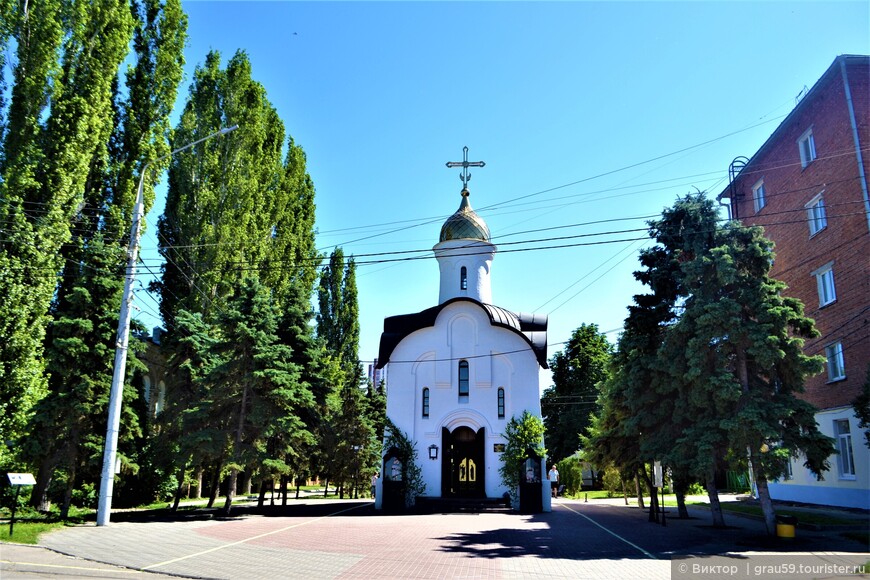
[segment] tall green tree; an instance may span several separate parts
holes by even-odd
[[[122,294],[125,257],[137,184],[135,172],[168,152],[169,118],[182,72],[186,20],[177,0],[149,0],[129,6],[135,22],[133,63],[127,69],[124,96],[114,87],[112,138],[95,151],[84,187],[83,204],[74,219],[71,241],[60,249],[65,260],[52,305],[46,352],[49,375],[49,393],[37,409],[27,450],[30,458],[39,464],[34,504],[46,506],[45,491],[57,467],[66,468],[67,493],[64,509],[77,478],[70,475],[78,464],[80,475],[94,482],[100,475],[99,453],[105,428],[106,406],[112,378],[118,311]],[[124,406],[121,446],[124,462],[135,468],[135,448],[129,444],[139,432],[137,417]],[[146,212],[153,200],[153,174],[145,175]],[[136,395],[127,391],[123,394],[128,403]],[[138,367],[134,361],[130,366],[132,372]]]
[[[211,52],[195,72],[189,95],[174,135],[174,144],[186,144],[223,127],[240,126],[225,138],[209,140],[171,158],[166,208],[159,221],[160,251],[165,260],[160,279],[155,286],[160,293],[162,317],[171,333],[180,308],[214,317],[237,283],[252,271],[281,298],[299,276],[309,285],[315,278],[313,240],[313,187],[305,171],[304,154],[290,139],[286,159],[282,159],[286,130],[262,85],[252,78],[252,66],[246,54],[239,50],[222,69],[219,52]]]
[[[64,257],[61,251],[70,240],[73,217],[79,212],[94,158],[100,154],[112,131],[112,88],[120,65],[127,54],[133,31],[133,20],[127,0],[48,0],[37,3],[20,3],[11,15],[11,37],[17,44],[17,62],[12,75],[11,99],[4,141],[0,185],[0,221],[4,229],[0,251],[0,292],[6,298],[0,306],[0,329],[5,339],[0,347],[0,382],[3,386],[4,418],[0,428],[0,442],[19,436],[34,404],[46,391],[43,346],[50,305]]]
[[[229,462],[230,476],[224,512],[230,513],[239,472],[254,469],[266,461],[283,462],[287,448],[292,449],[296,443],[310,443],[311,435],[301,418],[302,410],[313,406],[313,398],[306,384],[300,382],[300,368],[292,362],[292,350],[280,342],[277,332],[279,310],[271,299],[270,292],[255,278],[246,278],[241,283],[237,293],[218,317],[220,340],[213,345],[216,364],[207,370],[203,379],[212,395],[207,411],[214,416],[230,417],[229,430],[225,435],[230,444]],[[279,437],[283,439],[283,450],[266,443]]]
[[[803,340],[818,335],[799,300],[783,296],[786,285],[768,276],[773,258],[772,243],[764,237],[762,228],[730,223],[718,231],[715,246],[683,263],[686,288],[689,293],[682,316],[669,334],[662,348],[663,359],[673,361],[672,354],[683,353],[672,367],[675,379],[693,387],[685,401],[687,413],[709,412],[711,407],[721,412],[715,430],[722,433],[733,456],[748,458],[754,471],[759,499],[769,534],[775,533],[775,515],[766,482],[785,476],[788,459],[803,457],[805,466],[820,479],[829,466],[828,459],[834,452],[832,440],[818,431],[814,407],[800,398],[805,378],[821,371],[824,358],[805,356],[802,351]],[[702,435],[697,427],[686,436],[695,438]]]
[[[246,54],[240,50],[222,67],[220,54],[212,51],[195,72],[185,107],[175,131],[175,144],[189,143],[222,127],[240,126],[226,138],[210,140],[171,159],[166,209],[159,222],[160,250],[165,260],[160,279],[154,286],[160,294],[161,313],[169,331],[170,350],[184,345],[187,332],[211,333],[244,278],[255,276],[269,292],[279,318],[279,343],[291,348],[288,361],[300,367],[300,382],[317,392],[321,384],[320,351],[310,326],[311,312],[310,303],[317,274],[317,253],[314,243],[315,194],[302,148],[285,135],[285,127],[260,84],[252,78],[252,66]],[[181,408],[193,401],[196,412],[164,415],[165,427],[173,432],[203,433],[224,428],[195,398],[201,395],[204,402],[210,395],[193,383],[199,379],[191,375],[166,396],[173,406]],[[178,470],[189,464],[202,468],[208,463],[218,477],[224,469],[229,446],[186,436],[175,461]],[[274,433],[267,445],[273,454],[282,450],[283,456],[270,458],[264,473],[282,474],[299,467],[299,443]],[[314,421],[312,410],[301,409],[308,429]],[[318,401],[325,401],[325,394],[318,394]],[[190,316],[198,316],[192,328]]]
[[[360,328],[359,324],[357,291],[355,277],[355,264],[352,257],[346,261],[341,248],[337,248],[331,253],[328,264],[322,269],[318,294],[317,335],[324,343],[328,354],[339,364],[341,384],[334,384],[328,413],[322,425],[321,444],[333,441],[321,455],[326,461],[323,468],[341,484],[350,482],[359,469],[361,451],[372,449],[376,444],[374,437],[374,427],[367,419],[364,395],[362,389],[362,369],[358,356]]]
[[[563,351],[556,353],[550,360],[554,385],[544,391],[541,402],[547,434],[547,443],[551,458],[554,463],[575,453],[579,445],[579,436],[586,432],[592,414],[596,411],[597,390],[596,385],[606,378],[611,347],[605,335],[600,333],[597,326],[582,324],[572,334]]]

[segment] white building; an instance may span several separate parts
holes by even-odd
[[[547,368],[546,353],[547,316],[516,313],[492,304],[491,267],[496,250],[485,222],[471,209],[468,190],[463,187],[460,207],[442,226],[439,242],[433,248],[440,270],[439,304],[417,313],[385,318],[378,360],[388,373],[387,415],[415,444],[426,487],[424,498],[502,498],[508,490],[499,479],[500,449],[506,442],[502,434],[508,421],[527,410],[540,418],[539,367]],[[542,509],[550,512],[550,491],[542,458],[540,462]],[[390,470],[382,467],[375,507],[382,508],[383,477],[390,478]]]

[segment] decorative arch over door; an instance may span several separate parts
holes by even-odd
[[[468,426],[458,426],[452,432],[445,427],[442,428],[442,486],[442,497],[473,498],[485,498],[485,430],[483,426],[476,432]]]

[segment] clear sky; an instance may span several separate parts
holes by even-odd
[[[499,251],[492,265],[493,302],[515,312],[541,312],[549,315],[549,357],[560,350],[578,325],[595,323],[614,343],[633,295],[641,289],[632,276],[645,235],[645,222],[695,188],[716,195],[727,185],[728,166],[736,156],[751,156],[794,106],[797,95],[820,77],[838,54],[870,54],[870,4],[866,2],[360,2],[248,2],[188,1],[183,5],[189,16],[186,76],[176,109],[180,112],[193,71],[211,48],[221,51],[225,62],[239,48],[249,53],[255,79],[262,83],[294,141],[303,147],[316,190],[318,245],[326,254],[337,245],[356,257],[361,321],[361,359],[375,358],[384,317],[433,307],[438,301],[438,266],[431,254],[444,220],[460,206],[459,170],[445,168],[446,161],[461,161],[463,145],[470,147],[469,160],[485,160],[486,167],[472,170],[470,204],[488,224]],[[143,261],[155,265],[157,201],[143,239]],[[150,326],[158,324],[154,300],[140,289],[138,318]]]

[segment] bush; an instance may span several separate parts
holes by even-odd
[[[614,497],[623,491],[623,484],[621,475],[618,469],[612,466],[605,469],[602,479],[602,485],[607,492],[609,497]]]

